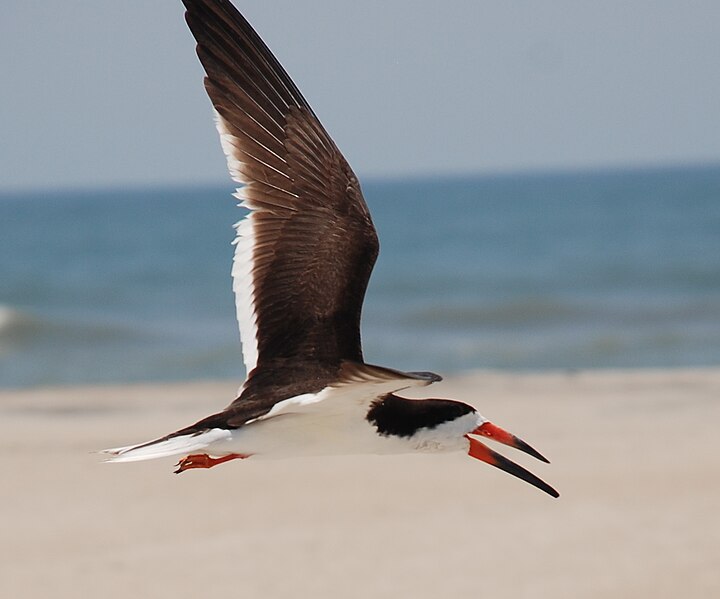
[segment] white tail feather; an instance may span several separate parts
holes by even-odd
[[[221,429],[211,429],[198,433],[179,436],[168,439],[128,446],[102,450],[101,453],[109,455],[107,462],[127,462],[147,460],[177,455],[187,454],[206,448],[217,442],[230,440],[231,436],[230,431]]]

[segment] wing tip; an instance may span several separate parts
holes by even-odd
[[[393,380],[415,381],[415,383],[411,383],[407,386],[414,386],[417,384],[428,385],[442,380],[441,376],[435,373],[429,372],[407,372],[396,370],[390,368],[345,360],[341,366],[339,384],[344,384],[382,382]]]

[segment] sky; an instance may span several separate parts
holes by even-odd
[[[234,0],[291,75],[360,177],[382,177],[581,169],[720,162],[720,10],[717,1],[451,0]],[[229,182],[202,82],[202,73],[179,0],[3,0],[0,35],[0,191],[165,185],[201,185]]]

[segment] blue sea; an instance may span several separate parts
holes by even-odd
[[[381,239],[381,253],[372,278],[364,310],[363,335],[367,361],[405,369],[449,373],[471,369],[521,370],[700,366],[720,364],[720,166],[670,169],[369,181],[363,188]],[[240,380],[244,376],[230,280],[232,225],[244,212],[235,206],[230,185],[206,188],[129,190],[7,194],[0,196],[0,387],[230,377]]]

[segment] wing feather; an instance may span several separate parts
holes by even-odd
[[[197,53],[206,72],[205,87],[215,109],[217,126],[232,178],[243,185],[236,195],[250,212],[236,227],[237,233],[232,271],[237,313],[248,377],[245,386],[266,379],[261,372],[283,363],[287,372],[296,371],[300,363],[313,364],[323,372],[339,368],[343,361],[361,362],[360,321],[362,303],[378,250],[377,236],[355,175],[289,76],[253,29],[228,0],[184,0],[187,22],[198,44]]]

